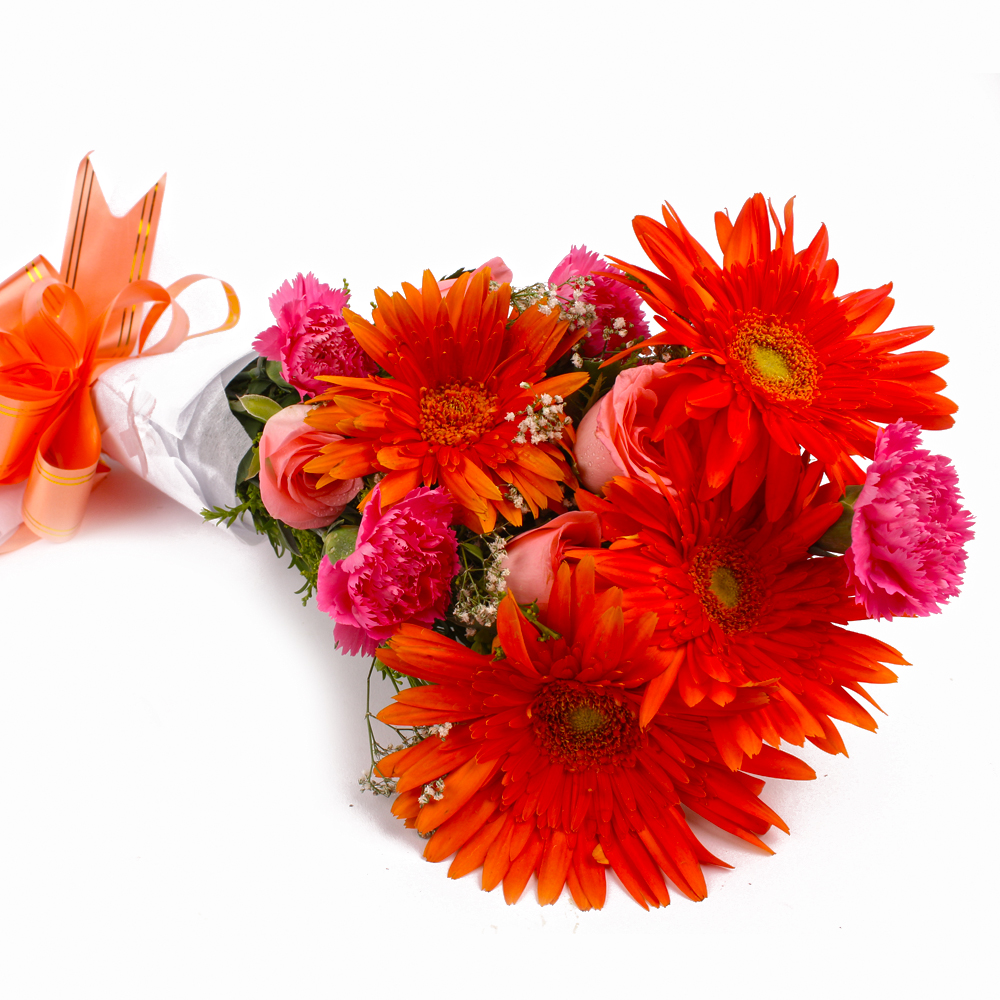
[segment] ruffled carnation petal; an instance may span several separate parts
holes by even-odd
[[[445,616],[451,595],[451,583],[460,568],[457,538],[450,526],[455,506],[447,490],[422,487],[413,490],[385,512],[381,510],[380,487],[376,487],[364,511],[354,553],[333,564],[325,557],[318,572],[317,605],[334,619],[337,644],[351,653],[370,655],[405,622],[429,624]]]
[[[349,293],[343,289],[334,289],[318,280],[311,273],[297,275],[292,283],[284,282],[268,301],[277,323],[260,334],[253,343],[254,349],[270,360],[281,361],[281,376],[297,389],[303,399],[329,389],[329,383],[320,381],[318,376],[362,377],[374,373],[378,367],[365,353],[351,332],[343,316],[343,311],[349,300]]]
[[[280,326],[274,325],[261,332],[252,343],[252,348],[255,352],[268,360],[281,361],[281,350],[285,342],[286,335]]]
[[[352,656],[359,655],[365,657],[374,655],[378,647],[378,642],[369,637],[363,629],[339,621],[334,623],[334,637],[338,648],[344,653]]]
[[[973,537],[971,514],[962,507],[956,472],[950,460],[921,448],[919,426],[902,418],[879,432],[874,459],[867,471],[865,484],[855,503],[851,545],[844,557],[857,603],[863,605],[871,618],[926,616],[941,611],[940,605],[958,594],[966,562],[965,543]]]

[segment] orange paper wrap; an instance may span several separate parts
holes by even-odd
[[[165,183],[165,176],[122,218],[111,215],[88,156],[79,167],[60,272],[41,255],[0,285],[0,485],[27,481],[22,506],[23,525],[0,549],[2,554],[42,537],[56,542],[70,539],[80,525],[92,486],[107,471],[101,462],[101,437],[90,391],[101,372],[123,360],[170,352],[186,340],[231,328],[239,320],[239,302],[231,286],[221,281],[229,309],[225,321],[214,329],[191,335],[189,319],[174,297],[205,275],[189,275],[164,288],[147,278],[157,230]],[[150,344],[151,331],[169,307],[172,313],[165,334]]]

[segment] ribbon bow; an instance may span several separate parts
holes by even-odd
[[[191,274],[165,287],[147,279],[162,204],[165,176],[122,218],[111,215],[88,156],[80,163],[60,272],[41,255],[0,285],[0,485],[27,482],[22,505],[23,525],[0,550],[0,555],[43,537],[55,541],[67,541],[79,528],[92,486],[109,470],[100,462],[101,436],[89,389],[104,370],[125,359],[171,352],[184,341],[234,327],[240,316],[239,300],[229,284],[220,280],[229,307],[225,322],[210,330],[191,335],[188,315],[174,300],[185,288],[208,276]],[[166,333],[153,344],[148,344],[150,333],[169,305],[173,309]]]

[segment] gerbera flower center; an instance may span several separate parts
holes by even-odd
[[[748,555],[738,543],[728,540],[717,540],[706,544],[698,550],[691,561],[689,572],[696,592],[706,613],[727,634],[744,631],[754,626],[758,621],[763,600],[763,589],[758,571]]]
[[[433,389],[421,388],[420,393],[420,429],[423,439],[435,444],[455,447],[477,441],[496,424],[495,415],[496,397],[489,394],[480,382],[453,382]]]
[[[532,705],[531,716],[537,741],[552,761],[573,772],[608,766],[630,765],[641,740],[637,719],[630,706],[616,700],[612,695],[573,681],[554,681],[546,686]]]
[[[815,351],[799,331],[783,324],[775,317],[752,312],[734,328],[729,352],[731,357],[739,363],[750,383],[773,399],[811,401],[818,391],[819,367]]]
[[[709,588],[712,593],[725,608],[732,609],[738,605],[740,596],[740,586],[739,582],[728,567],[720,564],[712,571]]]

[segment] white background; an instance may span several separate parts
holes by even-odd
[[[378,282],[388,288],[502,255],[521,284],[544,278],[573,242],[640,262],[629,220],[668,199],[707,247],[713,245],[712,213],[761,190],[778,204],[796,194],[796,232],[804,241],[825,221],[845,291],[895,281],[893,325],[935,324],[926,346],[952,355],[945,374],[961,410],[954,431],[929,435],[931,447],[953,457],[978,525],[963,596],[939,616],[875,628],[912,660],[895,687],[874,692],[888,713],[877,735],[846,731],[851,760],[805,751],[820,778],[804,785],[771,781],[763,796],[788,820],[793,835],[769,834],[770,858],[724,835],[704,838],[737,867],[709,872],[709,900],[644,913],[613,883],[604,911],[580,914],[568,898],[541,910],[530,888],[516,907],[420,859],[423,842],[389,815],[389,801],[358,792],[366,760],[363,666],[334,652],[328,620],[293,594],[298,579],[263,546],[247,547],[121,471],[96,491],[79,537],[63,547],[40,543],[0,560],[0,995],[21,998],[317,998],[343,995],[606,996],[637,990],[702,997],[984,995],[996,924],[996,468],[998,81],[955,72],[989,67],[998,24],[971,4],[922,20],[912,4],[835,4],[815,23],[792,3],[762,23],[749,5],[711,5],[699,19],[677,6],[603,5],[274,5],[263,15],[242,4],[28,8],[4,12],[3,155],[0,159],[0,272],[6,276],[41,251],[58,264],[76,165],[90,148],[112,206],[124,211],[164,170],[170,172],[154,275],[167,281],[195,270],[229,279],[244,302],[233,353],[270,322],[266,296],[299,269],[332,283],[349,278],[360,311]]]

